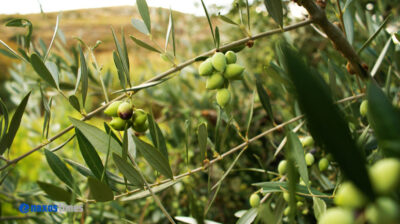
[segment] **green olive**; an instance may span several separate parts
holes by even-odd
[[[309,166],[313,165],[313,164],[315,160],[314,156],[312,155],[314,154],[308,153],[305,155],[305,159],[307,166]]]
[[[223,89],[218,90],[217,95],[216,93],[216,97],[217,103],[222,107],[220,108],[224,108],[227,104],[229,104],[231,97],[231,95],[228,89],[225,88]]]
[[[214,68],[216,70],[222,73],[225,69],[226,67],[226,58],[224,54],[220,52],[217,52],[212,56],[211,61]]]
[[[314,143],[314,138],[313,140],[312,136],[305,136],[307,137],[300,138],[300,140],[302,144],[303,147],[308,147],[313,145]]]
[[[325,213],[320,217],[319,224],[354,224],[354,218],[353,214],[350,210],[341,208],[334,207],[336,208],[331,208],[327,209]]]
[[[320,171],[322,172],[328,169],[329,165],[329,160],[327,158],[323,158],[319,160],[318,165]]]
[[[387,224],[398,223],[400,217],[398,212],[400,208],[399,207],[396,202],[389,198],[383,197],[381,197],[377,199],[375,203],[368,206],[366,210],[365,211],[365,215],[370,224]]]
[[[368,107],[368,102],[369,101],[366,100],[362,101],[362,102],[360,106],[360,113],[362,116],[366,116],[367,115]]]
[[[282,175],[286,173],[287,169],[287,162],[286,160],[282,160],[278,165],[278,173]]]
[[[118,108],[122,102],[123,101],[116,101],[112,103],[104,110],[104,112],[105,114],[112,117],[117,117],[118,115]]]
[[[114,129],[118,131],[123,131],[125,129],[126,121],[127,120],[124,120],[119,117],[113,117],[113,118],[110,123],[110,126]]]
[[[225,81],[223,76],[218,72],[216,72],[211,75],[211,76],[207,78],[206,86],[206,90],[207,89],[211,90],[221,88],[224,84]]]
[[[228,64],[232,64],[236,62],[237,58],[236,54],[232,51],[227,51],[225,54],[226,59]]]
[[[260,198],[257,193],[255,193],[251,195],[249,200],[251,207],[253,207],[254,208],[259,206],[260,202]]]
[[[335,204],[336,204],[343,207],[352,208],[359,208],[365,205],[367,201],[366,197],[350,182],[343,182],[345,183],[341,184],[336,193],[334,200]]]
[[[213,71],[213,68],[210,57],[209,59],[208,59],[200,64],[198,71],[199,71],[199,75],[203,76],[207,76],[211,75]]]
[[[133,125],[138,126],[143,125],[147,120],[147,114],[144,110],[140,109],[136,109],[133,114],[132,119]]]
[[[223,74],[224,77],[229,80],[233,80],[239,77],[240,77],[244,70],[244,67],[240,65],[236,64],[228,64],[224,73]]]
[[[384,195],[390,194],[398,188],[400,184],[400,160],[393,158],[387,158],[378,161],[371,167],[369,171],[373,187],[377,193]]]
[[[132,117],[133,109],[131,104],[127,102],[124,102],[120,104],[118,108],[118,115],[121,119],[126,120],[130,119]]]
[[[135,131],[143,133],[144,132],[148,129],[148,121],[146,120],[145,122],[141,124],[135,124],[134,122],[132,126]]]

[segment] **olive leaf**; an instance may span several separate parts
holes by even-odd
[[[64,189],[49,183],[38,181],[37,182],[37,183],[42,190],[47,194],[50,199],[57,201],[63,201],[67,203],[70,203],[72,200],[72,193]]]
[[[96,200],[98,202],[104,202],[111,201],[114,199],[114,195],[112,189],[105,183],[97,179],[92,177],[88,177],[88,185],[90,190],[90,194],[92,198]]]

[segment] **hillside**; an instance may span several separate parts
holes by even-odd
[[[108,61],[110,54],[104,58],[105,54],[115,49],[111,31],[112,26],[119,36],[122,27],[124,29],[127,39],[129,34],[148,42],[148,38],[136,30],[131,24],[131,18],[141,19],[136,6],[124,6],[120,7],[112,7],[66,11],[61,13],[61,18],[59,28],[65,39],[68,46],[79,43],[74,37],[78,37],[92,47],[98,39],[103,42],[96,50],[96,54],[100,55],[101,61]],[[38,46],[38,39],[43,39],[44,43],[48,45],[53,34],[56,22],[56,18],[59,13],[48,13],[44,14],[12,15],[0,15],[0,22],[2,25],[0,29],[0,39],[16,50],[15,36],[18,34],[23,34],[27,31],[21,28],[4,27],[5,22],[13,18],[25,18],[31,21],[33,25],[33,34],[32,38],[35,46]],[[174,11],[175,31],[177,38],[177,46],[184,43],[179,40],[187,40],[189,39],[195,43],[200,39],[207,39],[209,35],[207,21],[203,18],[199,18],[195,16]],[[168,24],[169,10],[161,8],[151,8],[152,28],[153,37],[159,46],[164,46],[164,39]],[[0,54],[0,80],[5,78],[5,74],[7,74],[7,68],[12,61]],[[129,50],[135,49],[135,55],[149,54],[149,52],[135,46],[132,41],[127,40]],[[190,30],[183,29],[183,27],[190,27]],[[190,35],[195,32],[197,35]]]

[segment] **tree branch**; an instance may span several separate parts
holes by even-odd
[[[333,43],[334,47],[347,59],[355,73],[362,78],[369,78],[370,76],[369,72],[362,67],[362,62],[356,52],[347,40],[344,35],[342,31],[336,26],[329,21],[326,16],[325,11],[312,0],[298,0],[297,2],[307,10],[313,22],[319,26]]]

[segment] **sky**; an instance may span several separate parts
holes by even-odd
[[[19,14],[40,13],[40,4],[44,12],[56,12],[76,9],[105,7],[114,6],[120,6],[129,5],[134,6],[137,2],[134,0],[14,0],[8,1],[0,6],[0,14]],[[159,7],[168,8],[171,6],[173,10],[199,15],[204,14],[200,0],[147,0],[148,5],[151,7]],[[205,4],[208,5],[215,4],[223,6],[230,5],[233,0],[204,0]]]

